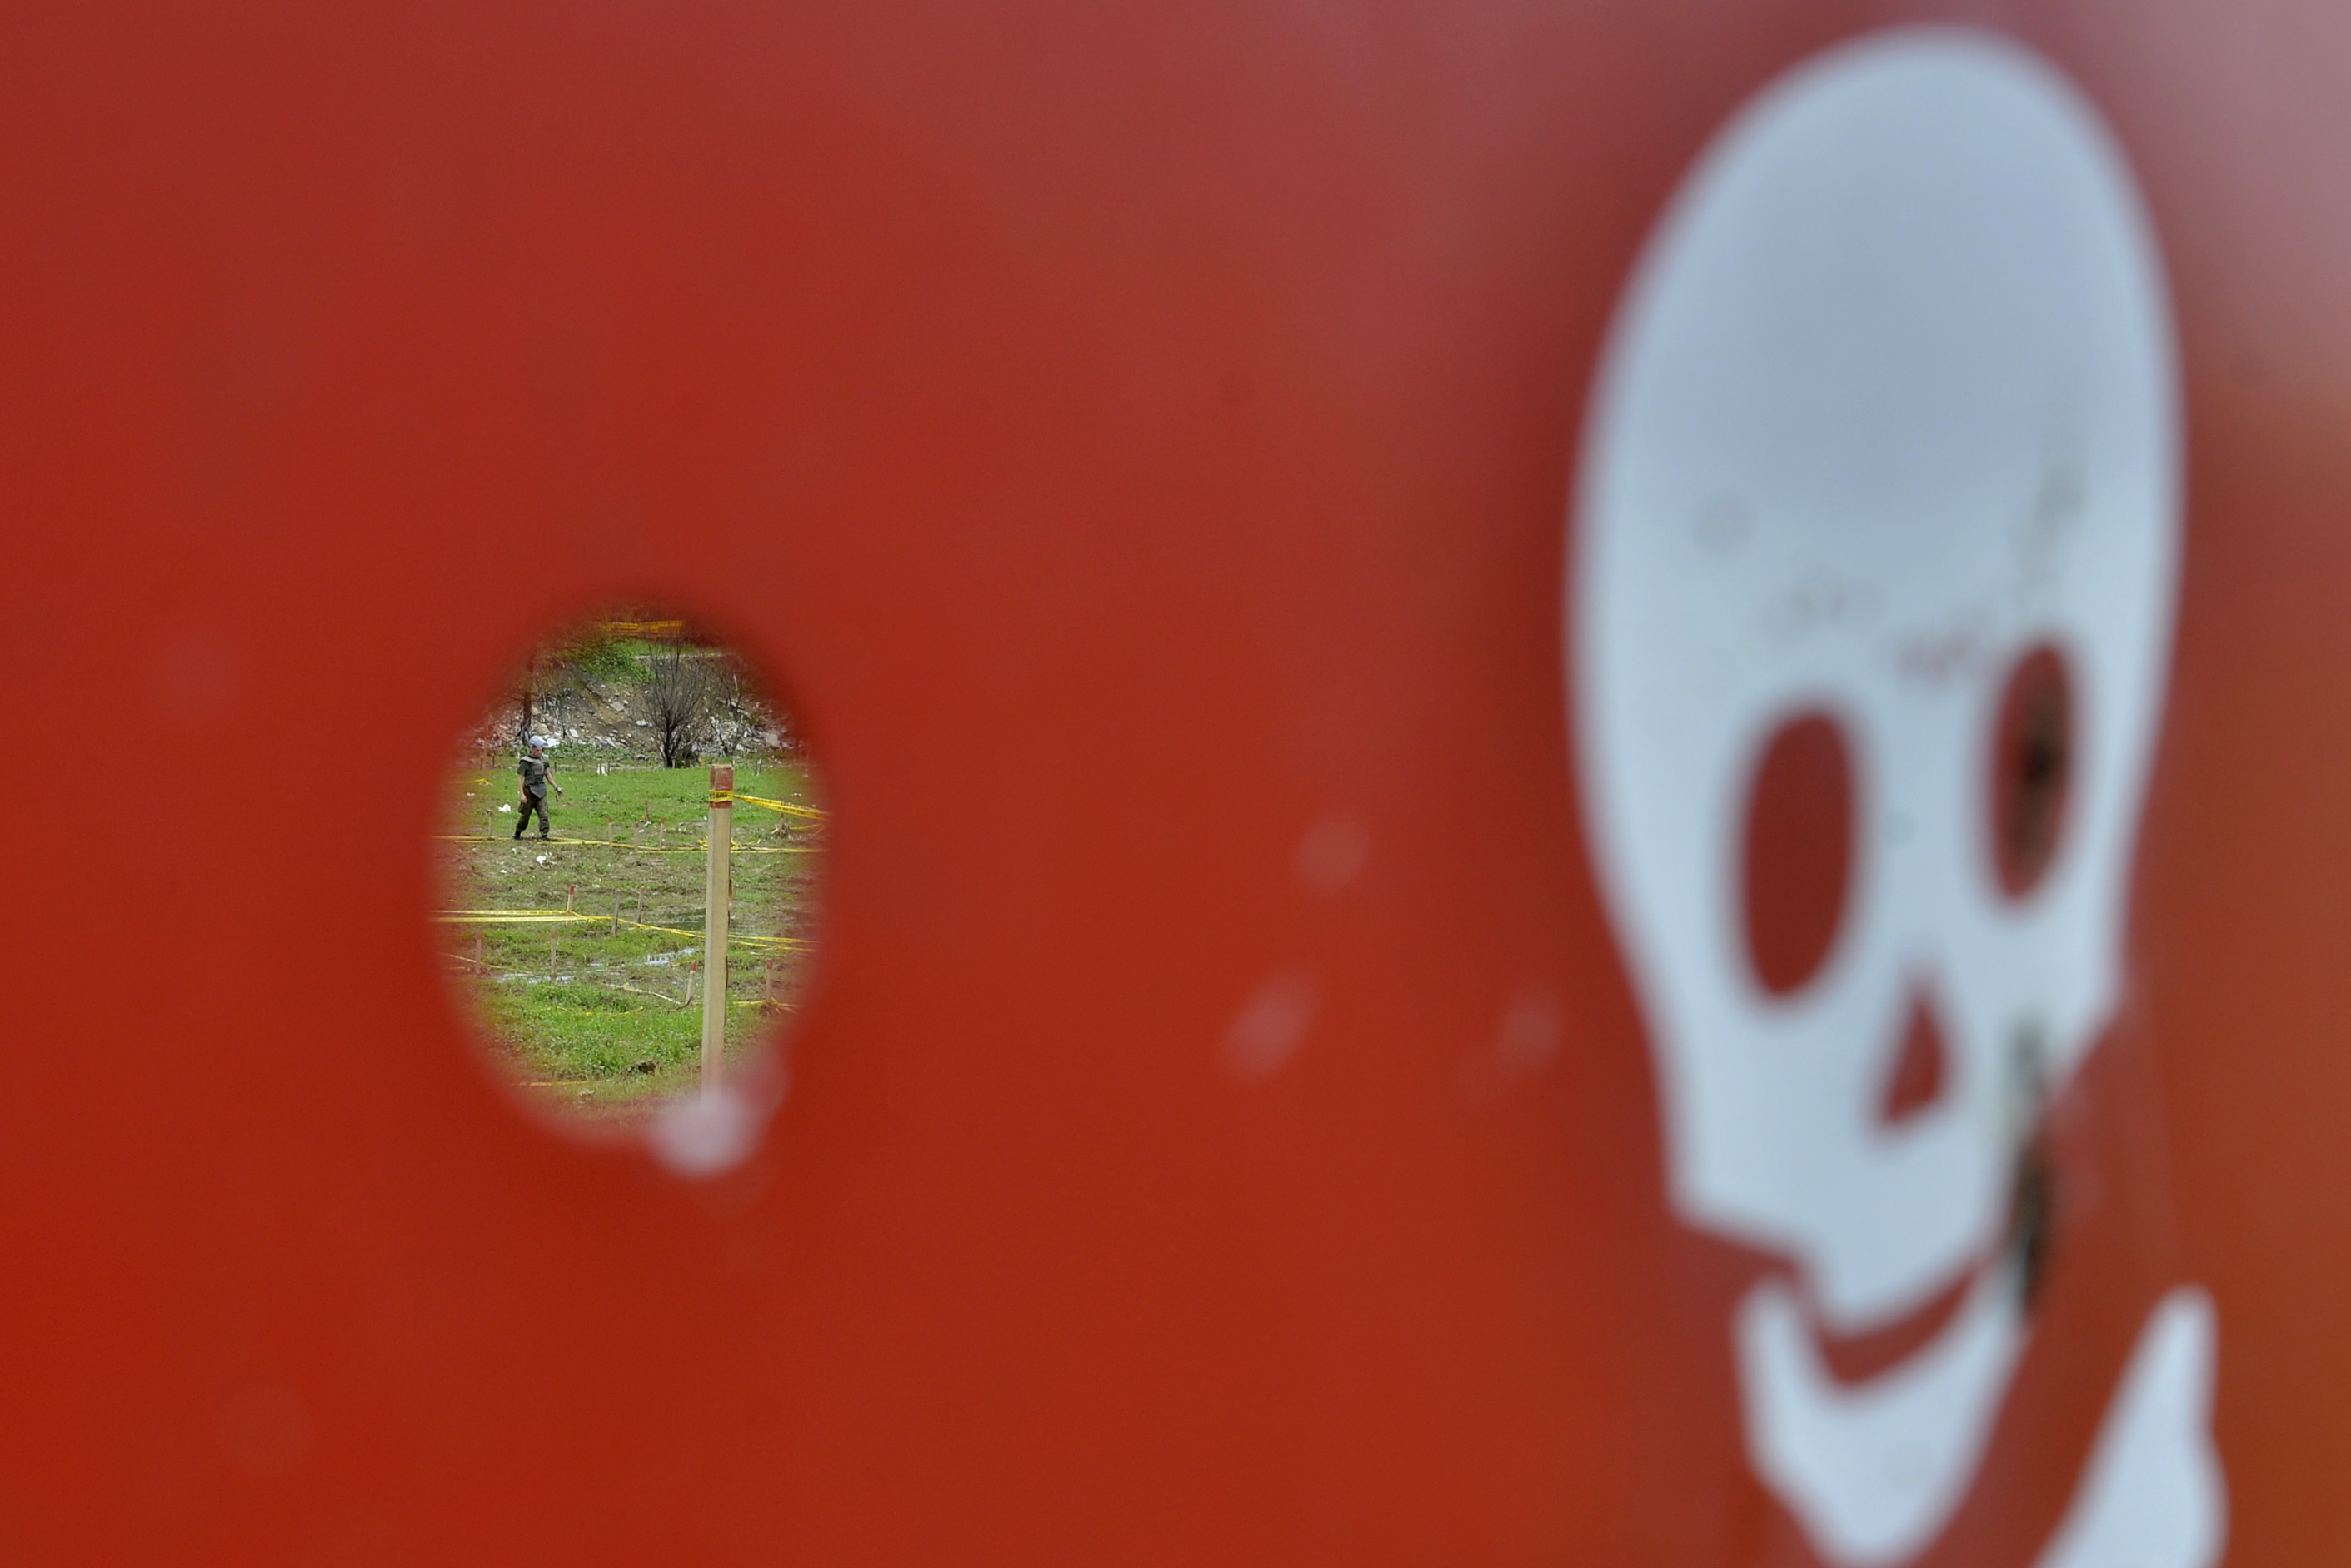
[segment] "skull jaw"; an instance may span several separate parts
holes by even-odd
[[[1968,1491],[2019,1361],[2025,1338],[2014,1278],[2007,1266],[1983,1270],[1963,1305],[1938,1334],[1911,1358],[1868,1382],[1851,1387],[1839,1384],[1822,1358],[1798,1294],[1783,1280],[1771,1279],[1752,1288],[1736,1309],[1734,1334],[1749,1452],[1759,1474],[1796,1517],[1817,1551],[1842,1568],[1877,1568],[1913,1557],[1938,1534]]]
[[[1735,1316],[1735,1342],[1750,1459],[1824,1560],[1842,1568],[1883,1568],[1912,1559],[1941,1533],[1970,1490],[2020,1360],[2025,1334],[2011,1269],[1982,1270],[1965,1306],[1928,1347],[1892,1370],[1855,1387],[1839,1385],[1822,1361],[1793,1290],[1777,1279],[1753,1288]],[[2036,1568],[2097,1568],[2126,1560],[2150,1568],[2211,1568],[2225,1544],[2226,1482],[2209,1429],[2216,1338],[2210,1299],[2198,1287],[2171,1290],[2148,1315],[2063,1521],[2036,1561]]]

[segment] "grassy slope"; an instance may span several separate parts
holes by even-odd
[[[564,748],[556,754],[555,842],[511,841],[517,789],[508,758],[495,773],[462,768],[452,781],[447,831],[461,838],[447,844],[446,908],[561,910],[571,884],[576,910],[608,917],[592,925],[443,926],[445,948],[516,1077],[571,1100],[627,1104],[694,1088],[699,1080],[701,983],[691,1009],[683,1003],[686,967],[702,956],[700,937],[611,926],[615,895],[623,919],[698,934],[703,922],[707,769],[613,763],[600,776],[593,758]],[[783,817],[741,804],[735,809],[733,934],[812,938],[818,852],[771,852],[820,842],[803,830],[778,834]],[[789,1006],[804,956],[754,944],[729,944],[729,1058],[740,1055],[783,1009],[764,1006],[772,956],[778,999]],[[736,787],[745,793],[814,805],[803,770],[795,764],[737,764]],[[482,967],[472,965],[477,936]]]

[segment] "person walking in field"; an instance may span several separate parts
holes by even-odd
[[[523,836],[534,811],[538,814],[539,836],[543,841],[549,838],[551,829],[548,803],[549,789],[559,795],[563,790],[550,779],[550,764],[545,754],[543,743],[534,738],[530,744],[527,755],[518,760],[517,773],[522,786],[517,825],[513,836],[518,841]]]

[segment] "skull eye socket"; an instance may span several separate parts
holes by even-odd
[[[2075,745],[2073,695],[2065,663],[2053,646],[2043,643],[2028,651],[2011,669],[2003,689],[1994,731],[1991,792],[1991,851],[2001,892],[2013,900],[2026,896],[2043,881],[2060,844],[2071,792]]]
[[[1791,718],[1777,728],[1761,752],[1747,794],[1742,864],[1742,904],[1749,959],[1757,981],[1769,995],[1787,996],[1810,981],[1826,960],[1843,920],[1853,865],[1853,767],[1842,727],[1826,714],[1813,710]]]

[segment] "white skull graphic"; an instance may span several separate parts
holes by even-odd
[[[1666,215],[1624,302],[1594,392],[1576,504],[1571,670],[1588,839],[1656,1053],[1673,1203],[1687,1221],[1787,1259],[1794,1280],[1757,1287],[1735,1325],[1751,1458],[1827,1557],[1853,1563],[1897,1562],[1927,1545],[1967,1490],[2022,1340],[2018,1283],[2002,1260],[2019,1155],[2039,1107],[2101,1035],[2116,1007],[2133,841],[2164,688],[2175,592],[2179,465],[2171,335],[2155,247],[2123,163],[2089,108],[2051,68],[1984,34],[1903,29],[1833,52],[1771,87],[1715,141]],[[1821,1370],[1814,1338],[1888,1325],[1971,1279],[1967,1303],[1916,1357],[1859,1390],[1839,1387]],[[1763,879],[1806,874],[1758,842],[1785,805],[1811,813],[1812,904],[1775,904]],[[1922,1051],[1931,1071],[1906,1104],[1896,1078]],[[1822,859],[1820,821],[1846,824],[1845,849]]]

